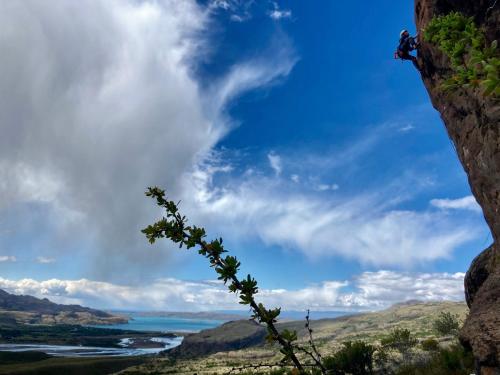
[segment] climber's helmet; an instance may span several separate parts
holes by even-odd
[[[400,34],[400,38],[401,38],[407,34],[409,34],[408,30],[405,29],[401,31]]]

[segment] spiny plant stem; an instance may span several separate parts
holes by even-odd
[[[322,358],[316,346],[312,335],[313,331],[311,327],[310,326],[310,311],[308,308],[306,317],[306,322],[305,326],[308,331],[309,337],[309,344],[312,348],[312,352],[313,353],[309,354],[318,366],[321,369],[322,373],[326,373],[326,369],[323,365],[322,362]]]
[[[297,340],[297,333],[286,330],[280,333],[274,324],[281,311],[280,308],[269,310],[264,307],[261,303],[257,304],[253,295],[258,292],[257,281],[248,275],[246,279],[241,280],[236,276],[241,263],[233,256],[227,256],[223,259],[220,255],[227,253],[222,244],[222,238],[214,240],[209,243],[202,239],[206,236],[204,228],[186,225],[187,221],[186,217],[180,214],[176,203],[165,198],[165,191],[157,187],[150,187],[145,195],[157,200],[158,205],[166,210],[167,215],[155,223],[142,230],[148,239],[150,243],[165,237],[178,244],[180,248],[185,245],[187,249],[199,246],[198,253],[209,259],[211,265],[219,275],[218,279],[226,284],[230,282],[228,289],[234,293],[239,293],[240,304],[249,305],[253,312],[252,318],[267,325],[269,334],[267,338],[270,341],[276,341],[282,346],[281,353],[285,354],[281,363],[292,362],[300,374],[305,374],[304,367],[295,354],[293,342]]]
[[[272,321],[266,321],[268,329],[273,333],[274,339],[278,341],[281,346],[292,351],[290,358],[294,364],[301,373],[304,371],[302,366],[300,362],[296,356],[293,352],[293,347],[290,343],[286,342],[280,334]],[[252,297],[250,305],[254,313],[262,319],[261,311],[254,298]],[[234,284],[240,292],[243,290],[242,284],[234,274],[231,278]],[[221,267],[225,267],[226,265],[220,257],[216,257],[216,264]],[[205,241],[201,241],[196,243],[205,250],[207,249],[207,245]],[[189,236],[185,237],[189,239]]]

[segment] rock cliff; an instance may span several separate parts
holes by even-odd
[[[500,203],[500,101],[491,98],[484,98],[477,89],[459,89],[452,92],[442,92],[441,87],[444,80],[451,74],[450,61],[436,46],[423,42],[418,54],[421,71],[421,76],[430,96],[433,105],[440,113],[449,136],[455,147],[458,156],[467,174],[471,189],[477,201],[481,205],[486,220],[492,233],[494,243],[475,258],[465,278],[466,301],[470,308],[470,312],[460,336],[462,343],[472,349],[482,374],[500,374]],[[448,14],[454,10],[475,18],[476,24],[484,30],[488,43],[500,39],[500,1],[490,0],[415,0],[415,15],[419,35],[434,16]]]

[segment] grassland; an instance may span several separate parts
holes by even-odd
[[[332,319],[324,319],[313,321],[311,325],[320,352],[324,355],[330,355],[341,346],[342,342],[353,340],[362,340],[372,343],[376,343],[396,327],[408,329],[421,340],[425,338],[434,337],[432,323],[438,316],[440,312],[447,311],[458,315],[463,322],[468,309],[464,303],[446,302],[435,303],[422,303],[397,305],[387,310],[376,312]],[[142,365],[131,367],[119,373],[123,375],[142,374],[175,374],[184,375],[221,374],[228,373],[232,368],[250,364],[263,363],[277,363],[280,359],[278,348],[262,343],[256,346],[245,349],[218,353],[195,359],[176,359],[165,357],[158,357],[150,359]],[[307,337],[303,322],[296,321],[279,324],[280,329],[288,328],[297,330],[301,341],[306,341]],[[438,338],[442,345],[446,345],[452,338]]]

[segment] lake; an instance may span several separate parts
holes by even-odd
[[[142,316],[139,314],[130,314],[131,319],[128,324],[100,325],[93,325],[93,327],[104,328],[111,328],[129,330],[145,331],[164,332],[198,332],[205,329],[214,328],[226,322],[222,320],[194,319],[172,317],[150,316]]]

